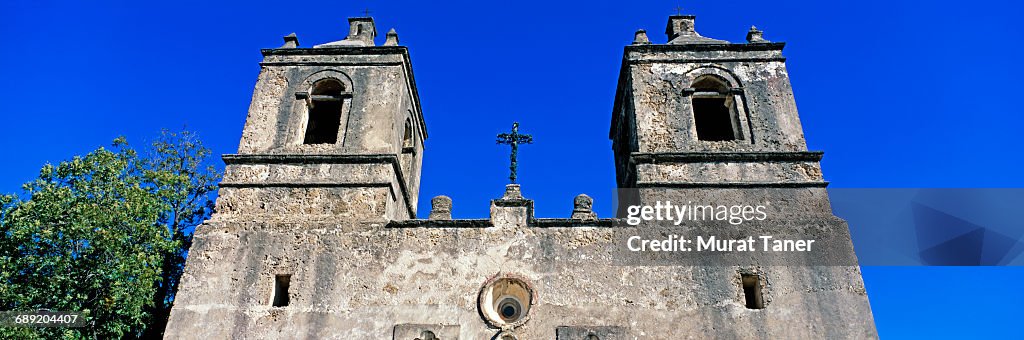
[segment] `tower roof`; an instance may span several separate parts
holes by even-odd
[[[313,46],[315,48],[328,48],[352,46],[360,47],[365,46],[375,46],[374,39],[377,33],[374,22],[372,17],[367,16],[365,17],[350,17],[348,20],[350,28],[349,32],[346,38],[342,40],[327,43]]]
[[[666,44],[674,44],[678,45],[689,44],[729,44],[730,42],[723,40],[709,38],[702,36],[695,31],[695,15],[671,15],[667,24],[666,31],[669,40]]]

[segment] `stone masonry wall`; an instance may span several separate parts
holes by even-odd
[[[630,339],[705,338],[877,338],[860,273],[856,266],[728,266],[724,265],[680,266],[628,263],[614,251],[623,235],[638,233],[630,228],[572,226],[547,228],[504,226],[476,228],[390,228],[383,222],[237,222],[222,220],[200,226],[167,334],[169,338],[272,338],[297,339],[326,338],[391,339],[396,325],[412,324],[457,326],[458,339],[489,339],[499,331],[488,326],[481,317],[476,302],[482,285],[490,278],[510,273],[533,284],[537,298],[526,323],[514,331],[520,339],[553,339],[558,326],[614,326],[626,328]],[[746,270],[763,274],[766,309],[746,309],[739,275]],[[286,307],[270,307],[274,274],[291,273],[291,303]],[[769,224],[756,227],[764,230],[792,228],[794,224]],[[824,224],[843,231],[846,224]]]

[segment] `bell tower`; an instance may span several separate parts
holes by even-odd
[[[613,141],[618,188],[637,188],[642,197],[653,192],[671,191],[695,198],[714,196],[713,200],[724,201],[763,197],[779,202],[811,204],[817,213],[830,215],[819,163],[823,153],[807,149],[782,51],[785,44],[765,41],[760,30],[752,27],[745,43],[732,43],[702,36],[695,30],[695,17],[691,15],[670,15],[666,29],[667,43],[653,45],[643,30],[637,31],[633,43],[625,47],[614,105],[610,136]]]
[[[399,45],[396,31],[388,32],[383,46],[375,46],[376,28],[371,17],[349,18],[348,36],[343,40],[302,48],[294,34],[284,37],[285,44],[278,48],[261,50],[264,58],[237,154],[225,155],[226,171],[217,203],[218,214],[252,216],[351,218],[361,220],[400,220],[415,218],[424,140],[427,136],[407,48]]]
[[[734,260],[720,261],[730,255],[722,252],[690,251],[677,259],[693,259],[691,270],[716,274],[696,279],[695,291],[711,296],[722,287],[734,287],[733,293],[722,296],[743,297],[742,305],[711,311],[713,325],[729,325],[703,337],[732,338],[878,338],[847,223],[833,214],[820,166],[822,151],[808,151],[782,51],[785,43],[766,41],[761,31],[751,26],[743,44],[703,37],[695,28],[694,15],[669,16],[665,43],[654,45],[643,30],[635,32],[633,43],[625,47],[615,99],[610,135],[615,156],[619,217],[627,217],[640,206],[659,206],[664,202],[689,206],[692,217],[664,223],[641,223],[638,228],[660,234],[711,235],[728,238],[766,237],[778,240],[815,240],[817,249],[800,252],[761,248],[756,251],[737,251]],[[723,223],[721,218],[706,218],[707,209],[716,206],[724,217],[752,206],[763,209],[765,215],[745,221]],[[727,286],[720,285],[724,278],[731,276]],[[691,213],[703,205],[701,213]]]

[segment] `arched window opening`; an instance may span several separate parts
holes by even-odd
[[[694,92],[691,97],[694,119],[698,140],[707,141],[728,141],[738,139],[738,119],[733,98],[730,88],[722,81],[714,77],[709,76],[698,79],[692,86]]]
[[[413,127],[411,119],[407,118],[405,121],[401,144],[400,165],[403,172],[407,175],[406,180],[409,185],[413,184],[415,176],[411,176],[416,158]]]
[[[413,132],[412,127],[411,120],[407,119],[405,123],[402,145],[402,153],[411,153],[414,151]]]
[[[325,79],[314,83],[309,102],[308,120],[303,144],[333,144],[337,142],[342,112],[344,85],[336,79]]]
[[[406,184],[411,185],[415,184],[416,176],[412,175],[413,168],[416,163],[416,142],[415,133],[413,129],[413,120],[409,118],[406,118],[406,125],[401,134],[401,154],[398,154],[402,173],[406,174]],[[412,117],[412,112],[408,114]]]

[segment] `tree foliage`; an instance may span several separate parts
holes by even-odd
[[[213,209],[213,201],[209,195],[216,190],[220,176],[214,167],[205,163],[211,153],[194,132],[184,130],[176,133],[164,130],[159,138],[152,143],[148,155],[140,159],[140,167],[141,175],[167,207],[161,214],[160,223],[168,229],[171,249],[163,254],[161,279],[157,284],[152,310],[154,320],[146,330],[147,337],[158,337],[162,335],[177,291],[178,283],[183,271],[186,257],[192,243],[192,230],[209,217]]]
[[[22,197],[11,195],[0,196],[0,311],[26,311],[44,308],[56,311],[81,311],[91,325],[81,328],[1,328],[0,338],[129,338],[161,334],[191,240],[191,230],[210,214],[211,193],[219,176],[214,169],[202,165],[210,153],[191,132],[172,133],[165,131],[143,157],[130,148],[123,138],[116,139],[112,149],[100,148],[83,156],[42,168],[39,178],[24,185]]]

